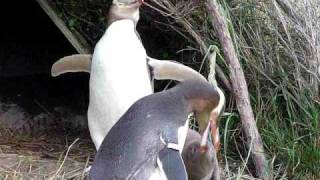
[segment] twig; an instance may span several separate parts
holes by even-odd
[[[248,149],[250,146],[250,142],[252,142],[252,156],[255,166],[256,174],[259,178],[266,179],[271,179],[270,174],[264,152],[263,144],[259,133],[257,128],[252,108],[250,104],[248,89],[244,74],[238,58],[236,55],[235,49],[229,32],[227,24],[224,18],[219,10],[219,6],[216,0],[206,0],[206,7],[212,19],[211,23],[218,33],[219,38],[225,57],[225,59],[229,66],[230,74],[230,79],[232,83],[232,87],[236,100],[237,107],[241,118],[242,124],[243,129],[247,140],[246,144]]]
[[[58,169],[53,177],[50,178],[50,180],[53,180],[60,172],[68,156],[69,152],[74,144],[80,139],[78,137],[68,148],[68,149],[64,158]]]
[[[83,170],[81,176],[81,180],[85,179],[85,174],[89,172],[87,172],[87,166],[88,166],[90,158],[90,156],[88,156]],[[91,168],[91,166],[88,167],[89,168]],[[90,172],[90,169],[89,170]]]
[[[34,99],[34,102],[44,111],[49,115],[52,117],[54,117],[54,115],[43,105],[36,99]]]

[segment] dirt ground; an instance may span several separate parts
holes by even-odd
[[[91,145],[91,142],[88,136],[80,137],[77,135],[71,135],[59,133],[52,131],[47,133],[43,133],[33,137],[29,136],[16,135],[5,131],[7,130],[2,130],[0,136],[1,136],[0,145],[0,179],[69,179],[73,178],[78,179],[82,179],[86,177],[85,169],[90,165],[94,153],[94,149]]]
[[[60,79],[55,79],[42,74],[41,76],[6,78],[1,78],[0,83],[7,85],[0,88],[0,179],[71,179],[80,179],[84,178],[86,174],[84,170],[92,161],[95,150],[89,135],[86,118],[87,96],[86,84],[88,80],[88,76],[66,76]]]

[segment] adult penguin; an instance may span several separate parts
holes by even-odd
[[[148,65],[146,52],[142,44],[137,35],[135,26],[139,18],[139,7],[142,1],[136,1],[126,4],[121,3],[117,0],[114,0],[109,13],[109,18],[108,27],[105,33],[95,47],[91,62],[91,55],[75,55],[64,58],[55,63],[52,68],[52,75],[55,76],[67,72],[75,72],[82,71],[91,72],[89,90],[90,90],[88,114],[88,123],[91,136],[97,150],[98,149],[104,137],[125,111],[137,100],[142,97],[153,93],[150,76],[150,72],[155,79],[172,79],[176,80],[193,79],[205,80],[205,78],[197,72],[190,68],[181,64],[168,61],[163,61],[150,58]]]
[[[141,180],[154,179],[170,179],[174,180],[187,179],[185,167],[181,157],[181,153],[186,139],[188,128],[188,114],[194,112],[202,117],[209,117],[209,119],[199,119],[206,122],[201,123],[217,124],[218,113],[221,113],[221,103],[223,103],[217,88],[204,81],[187,80],[168,90],[149,95],[140,99],[132,105],[113,127],[109,132],[103,141],[96,155],[89,175],[89,179],[97,180],[118,179],[137,179]],[[213,133],[213,139],[217,142],[213,145],[218,147],[219,138]],[[208,132],[208,128],[204,129],[204,140]],[[201,149],[206,150],[206,148]]]

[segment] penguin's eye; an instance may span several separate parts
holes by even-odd
[[[189,148],[188,159],[192,162],[194,162],[198,160],[199,156],[199,150],[200,146],[192,146]]]
[[[193,154],[198,152],[198,147],[194,146],[191,148],[191,151]]]

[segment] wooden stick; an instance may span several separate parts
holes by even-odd
[[[41,7],[46,13],[54,23],[64,35],[76,50],[81,54],[86,54],[90,53],[90,46],[87,42],[79,33],[76,35],[70,31],[66,25],[65,25],[64,21],[59,18],[51,6],[51,4],[46,0],[36,0]]]
[[[252,140],[252,156],[255,166],[256,174],[259,178],[266,179],[271,179],[270,174],[264,152],[263,144],[259,133],[257,128],[252,108],[250,104],[249,95],[247,85],[243,71],[238,58],[236,55],[235,50],[227,25],[224,18],[221,14],[219,10],[219,6],[216,0],[206,0],[206,7],[212,19],[211,23],[218,33],[219,39],[222,46],[225,57],[225,59],[229,66],[230,72],[230,79],[232,84],[233,94],[235,95],[237,107],[241,118],[243,131],[244,130],[247,141],[246,142],[248,149]]]

